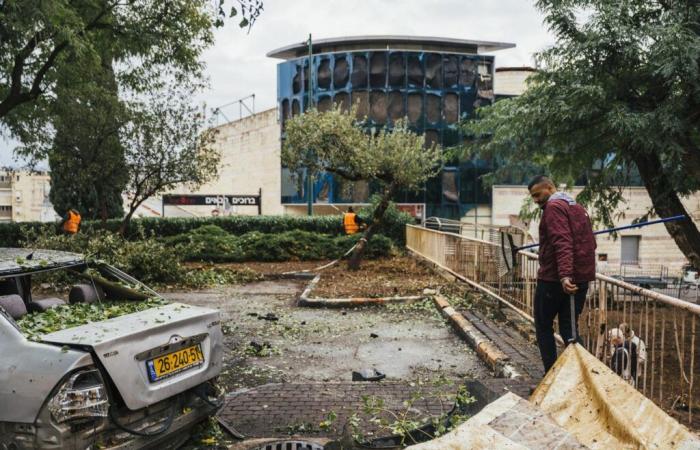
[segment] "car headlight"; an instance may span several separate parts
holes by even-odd
[[[109,406],[108,398],[102,377],[97,369],[79,370],[71,375],[69,379],[61,386],[55,396],[51,398],[48,404],[48,409],[56,422],[60,423],[71,420],[84,418],[107,417]]]

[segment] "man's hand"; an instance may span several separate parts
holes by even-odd
[[[578,289],[578,287],[573,283],[569,277],[566,277],[561,280],[562,287],[565,293],[570,294],[574,294]]]

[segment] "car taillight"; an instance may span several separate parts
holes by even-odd
[[[51,398],[48,404],[48,409],[56,422],[62,423],[70,420],[103,417],[107,417],[109,406],[108,398],[102,377],[97,369],[88,369],[76,372],[61,386],[55,396]]]

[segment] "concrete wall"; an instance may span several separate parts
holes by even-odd
[[[660,265],[668,267],[670,271],[678,270],[686,263],[686,259],[666,230],[664,225],[660,224],[637,229],[622,231],[618,236],[639,236],[639,266],[648,268]],[[517,217],[524,200],[528,195],[526,186],[494,186],[492,190],[493,196],[492,223],[496,225],[524,225]],[[624,196],[626,203],[620,207],[620,211],[624,213],[624,217],[617,220],[616,225],[625,225],[630,223],[635,219],[645,214],[652,202],[643,187],[630,187],[625,189]],[[614,268],[620,265],[621,249],[621,240],[599,235],[597,241],[598,245],[597,254],[607,254],[607,264],[599,263],[602,269]],[[682,201],[688,211],[696,222],[700,225],[700,192]],[[530,223],[528,229],[536,241],[538,237],[537,229],[538,222]],[[577,187],[571,190],[574,196],[581,192],[582,187]]]
[[[215,145],[221,150],[222,158],[218,178],[194,191],[184,186],[169,193],[176,194],[221,194],[256,195],[262,187],[262,215],[283,214],[281,200],[280,127],[278,121],[277,109],[273,108],[217,127],[218,132]],[[209,206],[194,206],[182,207],[166,206],[165,213],[166,217],[175,216],[211,216],[213,208]],[[239,215],[258,215],[257,206],[237,206],[231,213]]]
[[[0,221],[22,222],[27,221],[53,221],[58,219],[49,200],[50,184],[50,177],[48,172],[34,172],[23,170],[12,170],[10,171],[0,171]]]

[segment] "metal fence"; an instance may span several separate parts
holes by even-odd
[[[621,376],[674,417],[696,430],[700,429],[700,399],[696,381],[700,375],[700,343],[695,336],[700,316],[700,306],[677,298],[630,284],[603,274],[597,274],[596,279],[589,287],[585,309],[579,320],[579,332],[587,349],[608,365],[622,371]],[[437,265],[513,309],[528,320],[533,321],[533,307],[538,265],[536,254],[522,251],[518,254],[518,263],[512,272],[500,278],[497,271],[499,246],[492,238],[482,239],[410,225],[406,229],[407,249]],[[613,364],[616,338],[621,324],[633,333],[628,334],[624,346],[627,356]]]

